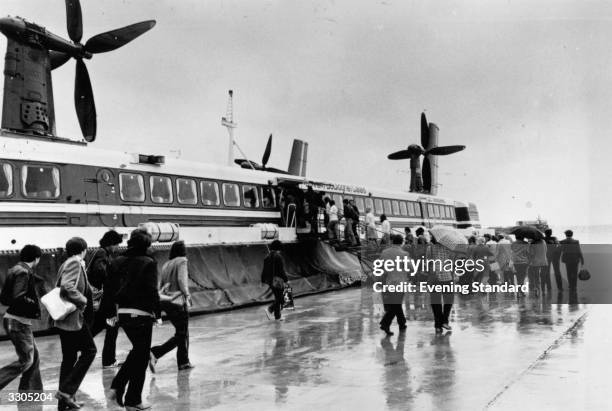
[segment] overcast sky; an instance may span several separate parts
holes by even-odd
[[[87,64],[92,81],[98,115],[98,139],[93,145],[103,148],[160,154],[179,149],[183,159],[225,163],[227,155],[227,132],[219,123],[226,110],[228,88],[235,91],[236,138],[247,155],[259,162],[269,133],[275,134],[270,165],[286,169],[293,137],[309,141],[308,177],[399,190],[409,189],[409,163],[386,160],[387,154],[419,141],[420,114],[424,109],[429,120],[440,127],[439,145],[464,144],[466,151],[439,159],[440,195],[476,202],[485,225],[510,224],[519,219],[531,219],[540,214],[556,225],[612,223],[611,169],[608,164],[612,151],[612,4],[601,1],[322,1],[83,0],[84,40],[98,33],[146,19],[157,19],[156,28],[119,50],[94,56]],[[67,38],[63,0],[2,0],[4,14],[23,16]],[[73,106],[74,62],[70,62],[53,72],[58,135],[79,139],[80,133]]]

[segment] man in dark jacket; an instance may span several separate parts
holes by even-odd
[[[559,243],[558,239],[554,236],[552,236],[552,229],[545,229],[545,237],[544,239],[547,245],[547,257],[548,265],[547,269],[549,273],[551,265],[552,265],[554,273],[557,289],[559,292],[563,291],[563,286],[561,274],[560,269],[560,260]]]
[[[281,254],[282,244],[280,241],[276,240],[270,244],[270,253],[264,260],[261,282],[269,286],[274,296],[274,302],[268,307],[264,309],[269,320],[271,317],[272,312],[276,320],[281,320],[281,311],[283,303],[284,293],[284,288],[285,284],[288,280],[287,276],[285,272]]]
[[[578,266],[584,264],[584,258],[581,251],[580,245],[578,240],[573,239],[573,230],[565,230],[566,239],[560,241],[561,257],[561,262],[565,263],[570,292],[573,293],[577,291],[577,284]]]
[[[21,375],[20,383],[18,387],[19,391],[37,390],[44,390],[39,369],[39,353],[32,332],[32,321],[40,319],[41,314],[38,288],[42,286],[43,280],[35,275],[34,270],[39,262],[42,254],[41,249],[34,245],[25,245],[20,253],[20,262],[9,270],[2,292],[0,302],[8,307],[3,320],[5,332],[15,347],[18,360],[0,369],[0,390],[7,386],[11,381]]]
[[[87,260],[87,272],[88,278],[92,287],[95,313],[92,328],[92,334],[94,337],[106,328],[106,331],[102,355],[102,362],[103,368],[114,368],[120,365],[116,360],[116,342],[118,334],[118,324],[112,326],[107,324],[105,312],[100,307],[106,304],[102,304],[101,300],[108,299],[112,300],[113,296],[105,294],[103,287],[107,277],[109,268],[114,257],[118,246],[123,240],[123,236],[113,230],[106,232],[100,240],[100,247],[93,251]]]
[[[157,262],[147,253],[151,243],[151,237],[145,229],[137,229],[132,232],[127,244],[128,248],[124,255],[118,257],[112,262],[104,289],[110,296],[114,296],[114,300],[104,304],[103,308],[110,324],[114,324],[118,319],[118,324],[124,331],[133,346],[126,359],[111,384],[110,395],[120,406],[124,406],[130,410],[142,410],[150,408],[150,405],[144,404],[141,397],[147,368],[150,358],[153,322],[161,317],[161,313],[158,289],[158,275]]]

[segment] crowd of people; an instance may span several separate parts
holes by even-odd
[[[62,358],[60,367],[59,386],[56,395],[59,410],[73,410],[81,408],[83,404],[77,400],[76,393],[96,356],[97,349],[93,336],[106,329],[102,357],[102,367],[118,369],[108,392],[109,397],[128,410],[145,410],[152,407],[141,398],[147,367],[154,373],[157,360],[177,347],[177,366],[180,371],[194,368],[189,359],[188,309],[191,304],[188,282],[188,268],[185,245],[181,240],[172,244],[169,259],[158,274],[158,265],[150,251],[151,237],[145,229],[137,229],[131,232],[125,252],[118,255],[117,250],[124,238],[114,231],[107,232],[100,241],[100,246],[88,255],[85,239],[77,237],[69,239],[65,247],[66,259],[58,270],[56,285],[61,299],[73,308],[60,318],[50,318],[50,325],[56,329],[60,341]],[[26,245],[20,250],[19,263],[10,269],[0,295],[0,303],[7,306],[3,321],[6,334],[15,347],[18,360],[0,369],[0,390],[20,376],[19,391],[43,391],[43,385],[40,373],[40,359],[33,333],[33,322],[41,319],[41,298],[46,292],[43,279],[35,273],[42,256],[42,250],[37,245]],[[152,346],[154,324],[160,324],[163,311],[176,330],[174,336],[161,345]],[[116,360],[115,353],[119,328],[124,331],[132,346],[123,363]]]
[[[552,230],[546,229],[544,238],[528,239],[520,235],[515,235],[515,241],[507,234],[472,236],[468,239],[468,246],[465,251],[454,251],[440,244],[432,233],[426,233],[423,228],[417,229],[414,236],[410,228],[406,228],[404,236],[397,234],[390,234],[391,246],[383,250],[380,256],[381,260],[394,260],[398,257],[407,256],[412,259],[426,258],[432,260],[444,261],[461,259],[482,260],[484,270],[465,272],[461,277],[442,264],[433,264],[429,271],[424,270],[414,273],[399,270],[395,267],[385,272],[382,277],[384,285],[398,285],[403,282],[426,283],[434,285],[447,285],[454,281],[460,284],[469,284],[476,282],[495,284],[523,285],[527,279],[530,295],[535,297],[552,293],[550,273],[552,265],[558,293],[564,292],[560,268],[560,261],[565,265],[570,298],[576,295],[579,266],[585,264],[579,241],[573,238],[573,231],[565,230],[566,239],[559,241],[552,234]],[[393,335],[389,327],[395,317],[401,332],[406,329],[406,321],[403,311],[405,292],[383,292],[382,299],[385,312],[379,326],[388,335]],[[452,329],[448,322],[454,299],[454,293],[432,291],[429,296],[434,318],[434,326],[437,333]],[[518,297],[524,297],[523,291],[518,291]]]

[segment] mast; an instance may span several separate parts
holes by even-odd
[[[222,126],[226,127],[228,131],[229,137],[228,154],[228,158],[227,165],[232,166],[234,158],[233,148],[235,144],[233,130],[237,127],[237,123],[233,122],[233,91],[229,89],[229,96],[228,100],[226,116],[221,118],[221,122]]]

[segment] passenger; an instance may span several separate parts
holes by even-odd
[[[311,232],[314,234],[318,233],[318,218],[319,208],[322,204],[319,195],[313,191],[312,185],[309,185],[305,194],[305,200],[308,206],[309,213],[308,218],[311,228]]]
[[[329,223],[327,228],[329,240],[337,240],[338,236],[337,231],[337,227],[339,219],[339,213],[334,200],[330,200],[329,205],[330,205],[328,213]]]
[[[538,296],[538,289],[541,289],[542,294],[547,292],[550,293],[551,289],[551,283],[550,274],[548,270],[548,264],[546,256],[547,252],[545,240],[541,239],[539,240],[533,240],[530,245],[529,250],[529,279],[530,283],[529,287],[530,291],[535,290],[535,295]],[[533,280],[533,286],[530,284]]]
[[[0,296],[0,303],[7,306],[3,321],[4,328],[7,336],[14,345],[18,360],[0,369],[0,390],[4,389],[9,383],[21,375],[18,387],[18,392],[35,391],[43,391],[43,386],[39,366],[39,352],[33,336],[32,327],[34,320],[39,320],[41,315],[39,295],[38,291],[44,284],[44,279],[37,276],[35,270],[42,255],[41,249],[35,245],[25,245],[20,252],[20,262],[9,269]]]
[[[565,264],[567,275],[570,293],[577,293],[577,277],[579,264],[584,266],[584,258],[578,240],[573,239],[573,230],[565,230],[566,239],[560,241],[561,253],[561,261]]]
[[[500,236],[496,250],[496,254],[495,258],[499,265],[499,269],[503,276],[503,282],[510,285],[514,285],[514,275],[511,257],[511,242],[509,236]]]
[[[485,238],[481,237],[476,239],[476,245],[471,248],[471,253],[470,258],[474,260],[474,261],[479,260],[482,262],[483,267],[483,271],[475,271],[474,280],[476,282],[483,282],[486,277],[490,285],[496,283],[495,274],[491,275],[490,264],[490,259],[494,256],[490,249],[486,246],[485,242]]]
[[[434,317],[434,325],[436,333],[441,333],[444,329],[449,331],[453,329],[449,324],[449,318],[454,300],[454,293],[450,292],[436,292],[434,291],[430,293],[430,301]],[[453,280],[454,275],[452,271],[445,270],[449,265],[445,263],[443,264],[432,264],[428,280],[429,284],[449,287]],[[440,261],[444,262],[450,260],[454,262],[457,258],[456,254],[437,242],[435,237],[430,232],[431,240],[431,244],[428,250],[428,259],[435,261]]]
[[[405,227],[404,229],[405,233],[404,240],[406,246],[412,246],[414,243],[414,237],[411,232],[411,228],[409,227]]]
[[[552,236],[552,229],[545,229],[545,241],[547,245],[547,257],[548,265],[547,269],[550,273],[550,266],[552,265],[554,273],[557,288],[558,292],[563,292],[563,283],[561,275],[560,266],[560,247],[558,239],[554,236]]]
[[[415,233],[417,237],[417,244],[428,244],[429,241],[425,235],[425,231],[423,227],[419,227],[415,232]]]
[[[93,306],[92,295],[83,260],[87,249],[87,243],[82,238],[72,237],[66,244],[65,249],[68,259],[59,267],[57,284],[61,289],[61,296],[76,306],[76,310],[72,312],[62,319],[53,321],[53,325],[58,329],[62,353],[62,359],[59,378],[59,388],[57,394],[59,410],[78,409],[82,405],[76,401],[75,395],[96,355],[97,350],[89,326],[93,319]]]
[[[361,246],[359,230],[360,232],[360,211],[356,205],[354,200],[349,200],[349,203],[352,208],[354,213],[353,232],[357,246]]]
[[[103,287],[108,276],[108,271],[112,261],[115,257],[118,246],[123,240],[123,236],[119,234],[114,230],[110,230],[105,233],[99,242],[100,246],[89,256],[86,268],[88,279],[92,288],[92,293],[94,313],[94,320],[91,332],[94,337],[105,329],[106,331],[102,353],[102,364],[103,368],[113,368],[121,365],[116,359],[116,342],[118,334],[118,325],[107,325],[105,311],[102,307],[112,303],[112,296],[105,293]]]
[[[380,328],[389,336],[394,334],[390,330],[390,326],[394,318],[396,317],[400,332],[405,331],[406,327],[406,319],[403,310],[404,292],[397,292],[385,291],[382,296],[385,314],[380,322]],[[402,259],[406,257],[410,258],[410,255],[401,248],[403,240],[400,234],[391,234],[392,246],[382,251],[379,258],[384,261],[387,260],[396,261],[396,258]],[[397,270],[395,266],[392,270],[386,270],[382,277],[382,281],[383,285],[400,285],[403,283],[407,283],[409,274],[402,270]]]
[[[390,245],[391,226],[390,223],[385,214],[382,214],[380,217],[382,234],[381,245],[386,245],[384,246]]]
[[[345,227],[344,232],[345,240],[350,244],[348,245],[355,246],[356,242],[353,229],[353,225],[355,222],[355,212],[349,203],[349,199],[343,199],[343,213],[345,220]]]
[[[281,312],[283,305],[285,283],[289,281],[285,272],[283,260],[281,255],[282,243],[278,240],[274,240],[270,245],[270,253],[264,260],[261,278],[261,282],[269,286],[274,296],[274,302],[269,306],[264,309],[268,319],[270,319],[273,312],[275,320],[281,320]]]
[[[367,239],[368,243],[372,243],[377,244],[378,240],[378,236],[376,226],[376,222],[374,214],[373,215],[372,210],[369,206],[366,210],[366,214],[365,218]]]
[[[330,204],[331,200],[330,198],[326,196],[323,201],[325,210],[324,215],[324,226],[327,230],[327,228],[329,224],[329,211],[331,206]]]
[[[513,264],[516,271],[516,275],[517,285],[523,285],[525,280],[526,275],[529,262],[529,243],[525,241],[523,237],[519,235],[515,235],[516,241],[511,244],[511,260]],[[523,290],[519,291],[519,296],[524,295]]]
[[[133,346],[112,382],[109,397],[128,410],[141,410],[150,409],[150,405],[143,403],[141,396],[150,355],[153,323],[157,317],[161,323],[161,317],[158,288],[158,273],[156,261],[147,253],[151,243],[151,237],[145,229],[137,229],[131,232],[127,251],[113,261],[105,290],[115,296],[114,301],[116,305],[112,305],[106,314],[111,324],[117,322],[124,331]]]
[[[151,356],[149,365],[152,372],[155,372],[155,365],[159,359],[173,349],[177,348],[176,356],[178,369],[183,370],[195,368],[190,362],[188,353],[189,341],[188,321],[189,317],[189,308],[192,304],[188,283],[188,261],[186,255],[186,248],[183,241],[178,241],[172,244],[168,261],[163,265],[161,275],[161,292],[160,296],[162,309],[166,312],[167,317],[175,328],[175,335],[163,344],[151,348]]]

